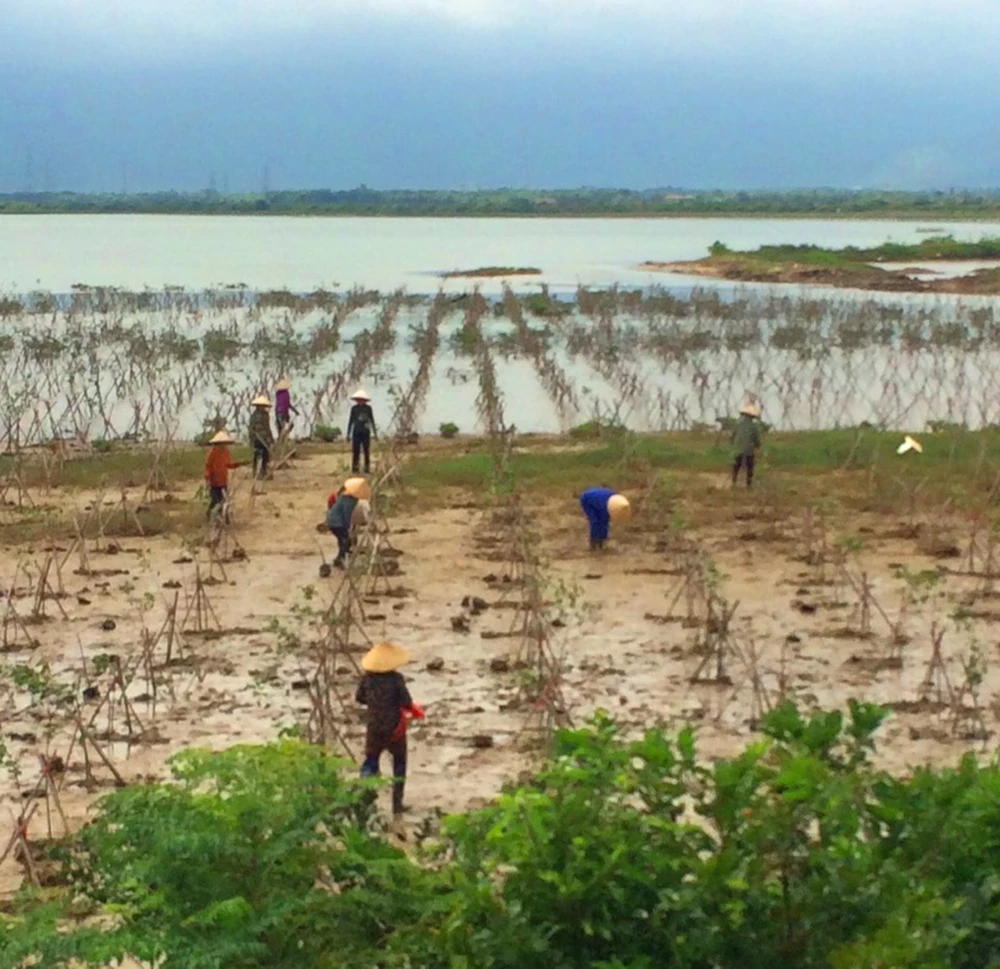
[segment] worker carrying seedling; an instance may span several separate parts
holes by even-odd
[[[348,479],[338,491],[331,494],[328,499],[327,526],[338,542],[338,554],[333,563],[334,567],[344,568],[352,547],[352,531],[357,532],[356,519],[366,512],[358,510],[362,502],[370,510],[371,491],[367,481],[361,477],[353,477]]]
[[[346,436],[351,441],[352,451],[352,471],[357,475],[360,471],[360,459],[362,450],[364,455],[364,474],[370,473],[370,446],[372,437],[377,438],[377,431],[370,398],[364,390],[358,389],[351,397],[353,404],[349,414]]]
[[[279,437],[285,427],[291,423],[291,415],[293,412],[297,418],[300,412],[291,404],[290,389],[290,381],[285,377],[277,383],[275,397],[275,419]]]
[[[253,410],[249,423],[249,431],[250,443],[253,449],[253,463],[254,477],[264,479],[267,474],[270,451],[274,444],[274,439],[270,422],[270,414],[271,402],[267,397],[260,395],[252,401]]]
[[[380,772],[380,759],[383,752],[388,751],[392,755],[394,784],[392,798],[393,814],[404,812],[404,792],[407,769],[407,732],[408,718],[424,719],[424,710],[413,702],[404,679],[398,670],[410,660],[409,652],[400,646],[386,641],[372,647],[360,661],[364,673],[356,693],[357,702],[367,706],[367,728],[364,760],[360,773],[362,777],[378,776]]]
[[[627,520],[631,515],[631,505],[626,497],[607,487],[595,487],[581,493],[579,500],[590,526],[590,550],[595,551],[603,549],[609,535],[610,523]]]
[[[759,405],[753,401],[747,401],[740,409],[740,415],[736,422],[733,432],[733,442],[735,454],[732,470],[732,486],[736,486],[741,468],[745,469],[747,487],[752,488],[755,463],[755,455],[761,444],[760,432],[757,420],[760,415]]]
[[[229,471],[243,466],[242,462],[232,462],[228,446],[236,442],[226,430],[221,430],[208,441],[210,447],[207,453],[204,476],[209,492],[209,505],[207,514],[209,518],[216,507],[223,506],[227,498],[229,481]]]

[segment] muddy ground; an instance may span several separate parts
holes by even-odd
[[[843,526],[864,537],[865,550],[847,555],[846,567],[855,583],[871,582],[870,635],[864,636],[863,596],[849,582],[815,521],[768,506],[765,492],[734,500],[722,475],[702,480],[700,501],[719,508],[692,536],[669,531],[663,515],[614,529],[607,553],[589,553],[585,522],[570,498],[529,505],[546,569],[566,586],[552,598],[563,614],[551,641],[565,663],[562,687],[568,715],[577,723],[602,706],[634,730],[656,722],[696,724],[700,748],[707,756],[733,751],[748,741],[759,708],[791,694],[807,705],[840,706],[851,696],[897,706],[881,735],[880,760],[902,773],[919,764],[952,764],[967,750],[988,747],[997,719],[991,704],[1000,684],[991,582],[968,572],[967,539],[956,524],[954,547],[894,520],[857,518]],[[247,557],[232,558],[236,544],[227,541],[222,567],[212,564],[204,548],[166,536],[87,543],[90,575],[77,574],[81,557],[69,544],[7,547],[0,555],[0,577],[7,589],[17,576],[13,599],[0,603],[6,614],[2,665],[48,662],[58,681],[71,686],[93,717],[89,728],[127,783],[163,778],[165,759],[184,747],[263,742],[308,719],[310,699],[302,684],[312,671],[271,625],[299,631],[291,611],[309,585],[316,590],[313,607],[325,605],[343,580],[339,571],[320,579],[318,567],[334,553],[332,537],[317,531],[332,482],[343,472],[343,456],[330,453],[296,462],[252,499],[246,478],[234,485],[235,536]],[[399,569],[364,599],[366,635],[403,642],[415,655],[406,671],[414,698],[428,713],[412,730],[408,798],[413,808],[396,835],[432,816],[481,804],[533,763],[524,730],[532,705],[517,701],[525,674],[517,669],[517,586],[502,579],[518,570],[509,560],[510,536],[477,506],[481,496],[453,494],[437,510],[384,520]],[[21,773],[0,775],[0,850],[5,845],[20,803],[40,778],[40,753],[64,760],[53,777],[69,824],[82,823],[97,796],[113,787],[112,773],[91,753],[90,785],[79,743],[68,753],[73,730],[66,705],[34,704],[8,681],[0,683],[0,731]],[[114,684],[112,670],[96,672],[95,656],[116,655],[126,670],[137,664],[144,633],[156,636],[176,595],[178,628],[170,665],[165,665],[165,638],[154,646],[156,703],[143,665],[127,682],[128,710]],[[727,623],[721,606],[707,623],[697,582],[691,622],[688,618],[685,566],[691,541],[712,557],[717,595],[735,610]],[[36,591],[24,568],[36,576],[49,555],[65,564],[49,573],[54,598],[41,602],[47,618],[32,621]],[[946,630],[940,644],[947,675],[918,703],[932,653],[932,623]],[[690,682],[704,659],[705,644],[723,647],[723,682]],[[912,587],[907,608],[899,568],[943,571],[938,584]],[[32,838],[63,827],[52,799],[31,818]],[[977,697],[961,690],[974,645],[984,674]],[[360,754],[361,712],[350,703],[345,725],[352,754]],[[11,892],[23,874],[9,858],[0,871],[0,890]],[[212,611],[197,632],[196,569]],[[348,660],[341,659],[343,692],[349,696],[357,678]],[[462,608],[465,597],[481,597],[486,608]],[[702,672],[714,677],[717,656]]]

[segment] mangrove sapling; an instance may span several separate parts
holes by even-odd
[[[950,714],[952,734],[966,740],[974,739],[983,741],[984,746],[993,733],[986,726],[980,696],[988,667],[986,658],[979,644],[974,639],[966,652],[959,657],[962,674],[962,678],[953,689]]]
[[[891,656],[901,669],[903,660],[902,649],[910,640],[907,630],[907,620],[912,609],[927,602],[941,582],[943,577],[939,570],[927,570],[913,571],[903,566],[896,571],[897,578],[903,579],[898,617],[892,625],[892,635],[890,643]]]
[[[749,689],[750,696],[748,716],[746,723],[751,730],[756,730],[767,714],[777,706],[787,702],[788,679],[787,674],[787,640],[783,642],[779,671],[776,675],[762,665],[764,654],[753,638],[749,637],[742,641],[730,637],[730,654],[742,668],[742,679],[736,683],[732,692],[716,714],[715,721],[720,722],[731,704],[737,700],[745,690]],[[772,676],[776,680],[773,693],[767,681]]]
[[[692,650],[702,657],[697,667],[689,679],[691,683],[711,683],[731,686],[733,681],[728,671],[728,661],[733,649],[733,633],[731,627],[732,621],[740,604],[738,600],[731,603],[722,598],[713,590],[709,595],[707,601],[707,616],[701,634]]]
[[[535,331],[526,323],[521,303],[514,295],[509,286],[504,284],[502,310],[514,324],[519,349],[531,359],[539,379],[556,408],[563,431],[571,425],[580,406],[574,392],[573,383],[550,351],[548,331]]]
[[[944,625],[935,621],[931,625],[930,635],[931,641],[931,655],[928,661],[923,678],[918,689],[917,703],[921,705],[932,704],[936,709],[952,708],[954,704],[954,692],[948,672],[947,664],[943,651]]]

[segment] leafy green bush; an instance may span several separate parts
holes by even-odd
[[[455,437],[459,431],[459,426],[451,422],[448,422],[439,424],[439,430],[442,437],[450,439]]]
[[[361,782],[341,778],[342,764],[323,748],[288,739],[265,747],[237,746],[221,753],[198,750],[182,752],[171,761],[176,784],[128,787],[103,799],[98,819],[80,833],[75,863],[77,906],[85,896],[116,915],[115,924],[55,933],[55,912],[51,907],[38,909],[0,944],[0,965],[11,966],[34,952],[46,967],[65,966],[72,956],[105,963],[126,953],[164,969],[313,967],[366,964],[351,961],[357,953],[370,953],[380,942],[387,923],[417,917],[404,901],[420,870],[370,830],[371,799],[364,797]]]
[[[313,428],[312,436],[319,440],[327,443],[331,443],[339,440],[342,433],[341,428],[334,426],[322,424],[316,424]]]
[[[848,721],[839,713],[821,713],[805,720],[793,706],[783,706],[765,718],[765,739],[711,768],[698,762],[690,730],[671,740],[655,730],[636,742],[623,742],[612,722],[602,718],[586,729],[560,735],[553,759],[532,786],[508,791],[492,807],[448,822],[451,898],[447,916],[434,924],[398,933],[391,946],[405,948],[420,967],[481,966],[526,969],[585,967],[592,969],[770,969],[972,967],[995,965],[1000,930],[995,914],[1000,888],[994,872],[1000,850],[1000,777],[995,767],[978,768],[970,756],[958,772],[919,772],[912,782],[896,780],[869,765],[873,734],[885,714],[876,707],[852,702]]]

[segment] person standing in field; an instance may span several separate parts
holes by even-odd
[[[607,487],[596,487],[583,491],[579,498],[581,507],[589,523],[590,529],[590,551],[598,551],[603,549],[608,538],[611,522],[627,520],[631,515],[631,505],[626,497]]]
[[[290,381],[285,377],[277,383],[275,397],[275,417],[278,435],[282,434],[283,429],[291,423],[291,415],[293,412],[297,418],[300,412],[292,405],[290,395]]]
[[[346,436],[352,443],[352,471],[356,474],[360,473],[360,458],[362,450],[364,455],[364,474],[370,473],[370,444],[373,436],[377,439],[377,432],[370,398],[364,390],[359,389],[351,397],[353,404],[349,415]]]
[[[228,446],[236,442],[226,431],[222,429],[209,440],[210,447],[206,459],[204,477],[209,490],[209,504],[207,516],[209,519],[216,508],[224,506],[228,493],[229,471],[244,466],[239,462],[232,462]]]
[[[732,486],[736,487],[740,470],[745,469],[747,489],[752,487],[755,465],[755,456],[761,445],[761,440],[757,420],[760,415],[760,408],[755,402],[749,401],[740,408],[740,415],[733,430],[733,442],[735,454],[732,470]]]
[[[404,793],[407,770],[407,732],[408,718],[424,719],[425,711],[412,700],[404,678],[397,670],[410,660],[409,651],[395,644],[384,641],[372,647],[360,661],[364,673],[356,692],[356,701],[367,707],[367,727],[364,760],[360,772],[362,778],[380,775],[380,757],[386,750],[392,755],[394,782],[392,796],[392,811],[397,815],[405,811]]]
[[[252,401],[253,410],[249,424],[249,431],[250,443],[253,450],[253,469],[255,478],[264,479],[267,475],[270,452],[274,444],[274,439],[270,422],[270,414],[271,402],[267,397],[260,395]]]

